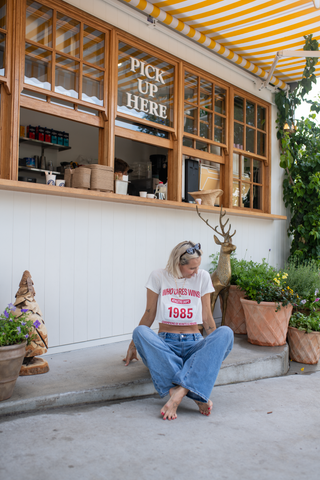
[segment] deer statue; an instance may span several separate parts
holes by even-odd
[[[200,214],[197,206],[197,213],[202,220],[218,234],[223,237],[223,242],[220,241],[218,237],[214,234],[214,240],[216,244],[221,246],[220,250],[219,261],[216,269],[211,276],[213,286],[215,290],[211,295],[211,308],[213,313],[218,296],[220,295],[222,300],[222,325],[224,325],[227,302],[229,291],[231,275],[230,255],[236,248],[236,246],[232,244],[232,237],[235,235],[236,231],[230,236],[231,224],[230,224],[227,233],[224,229],[229,221],[229,218],[223,225],[222,218],[226,215],[226,211],[223,211],[221,206],[220,216],[219,220],[220,224],[221,232],[218,231],[218,226],[213,228],[208,222],[208,220],[204,220]]]

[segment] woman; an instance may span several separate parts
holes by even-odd
[[[147,291],[147,307],[139,325],[133,332],[133,339],[129,346],[125,362],[126,367],[132,359],[137,359],[137,350],[145,365],[149,368],[153,383],[160,396],[164,397],[170,393],[170,398],[160,411],[164,419],[172,420],[177,418],[176,410],[185,395],[197,402],[201,414],[210,415],[213,403],[209,398],[223,360],[231,351],[233,344],[233,333],[230,328],[224,326],[217,329],[212,315],[210,303],[210,294],[214,289],[208,272],[199,269],[202,255],[201,245],[186,241],[177,245],[171,252],[166,269],[155,270],[151,274],[146,285]],[[158,335],[150,328],[155,320],[159,320],[159,330]],[[203,324],[207,334],[206,339],[199,333],[198,324]]]

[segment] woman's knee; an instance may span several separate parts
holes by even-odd
[[[144,325],[139,325],[134,329],[132,337],[134,341],[140,338],[145,338],[151,331],[152,330],[148,327]]]

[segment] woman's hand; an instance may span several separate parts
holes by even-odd
[[[139,360],[137,356],[137,351],[135,346],[133,342],[131,342],[128,348],[127,354],[125,359],[124,357],[123,361],[125,362],[125,366],[128,366],[131,361],[134,360]]]

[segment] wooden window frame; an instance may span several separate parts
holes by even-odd
[[[20,106],[42,112],[44,105],[48,114],[61,117],[99,127],[99,163],[113,166],[115,138],[117,136],[134,139],[139,142],[162,146],[168,149],[168,201],[164,201],[161,206],[191,209],[192,205],[182,204],[182,154],[220,164],[220,184],[224,192],[222,203],[225,208],[240,215],[267,218],[271,211],[271,198],[270,191],[271,169],[269,160],[271,149],[271,105],[257,97],[168,53],[89,14],[59,0],[42,0],[38,2],[53,10],[54,19],[57,11],[79,21],[82,26],[86,24],[105,33],[105,53],[104,106],[102,107],[65,95],[43,89],[24,83],[25,42],[33,43],[25,38],[25,18],[26,0],[7,0],[8,31],[6,45],[7,54],[6,63],[6,78],[0,77],[0,83],[5,82],[2,88],[1,109],[2,123],[7,133],[2,132],[1,151],[2,163],[0,167],[0,174],[3,179],[17,180],[18,164]],[[137,122],[137,118],[117,111],[117,101],[118,47],[119,41],[126,43],[175,66],[174,99],[174,111],[173,128],[138,118],[138,122],[167,132],[170,138],[166,139],[116,126],[115,121],[117,117]],[[185,70],[226,90],[226,130],[225,145],[220,143],[184,132],[184,80]],[[234,95],[238,95],[266,108],[266,156],[262,157],[253,153],[235,149],[233,145],[234,125]],[[232,207],[233,157],[234,152],[262,162],[263,195],[262,200],[262,210],[237,207]],[[215,145],[221,148],[221,156],[182,145],[184,136],[196,141]],[[21,95],[23,89],[46,95],[46,103],[39,100]],[[74,110],[53,104],[50,99],[60,99],[74,104]],[[95,116],[77,111],[82,106],[100,112]],[[146,203],[140,199],[126,198],[126,203],[155,204],[152,200]],[[121,199],[115,194],[108,194],[107,198]],[[76,59],[67,54],[61,53],[66,57]],[[54,73],[51,87],[54,88]],[[43,48],[40,44],[35,43],[38,47]],[[82,49],[82,38],[79,45]],[[88,64],[94,68],[95,64]],[[15,25],[15,30],[10,27]],[[33,186],[35,190],[39,187]]]
[[[109,61],[110,27],[96,18],[58,0],[53,1],[43,0],[36,0],[36,2],[51,9],[53,13],[52,20],[53,21],[52,28],[53,32],[52,37],[52,47],[45,46],[41,44],[28,39],[24,36],[24,46],[23,50],[25,53],[25,44],[27,43],[47,51],[51,52],[51,90],[40,88],[24,82],[24,75],[22,81],[23,89],[47,95],[49,102],[51,97],[60,99],[74,104],[77,112],[76,106],[80,105],[102,113],[104,118],[107,117],[109,93],[107,80],[109,75]],[[56,54],[79,63],[79,87],[78,98],[71,97],[54,91],[55,85],[55,76]],[[56,23],[57,13],[61,13],[75,20],[80,23],[79,54],[79,58],[63,52],[58,51],[56,47]],[[104,68],[88,62],[83,59],[83,36],[84,24],[102,31],[105,35],[104,50]],[[103,104],[102,106],[87,102],[81,99],[82,93],[82,79],[83,65],[97,69],[104,72],[103,82]],[[23,5],[24,31],[25,32],[27,0],[20,0]]]

